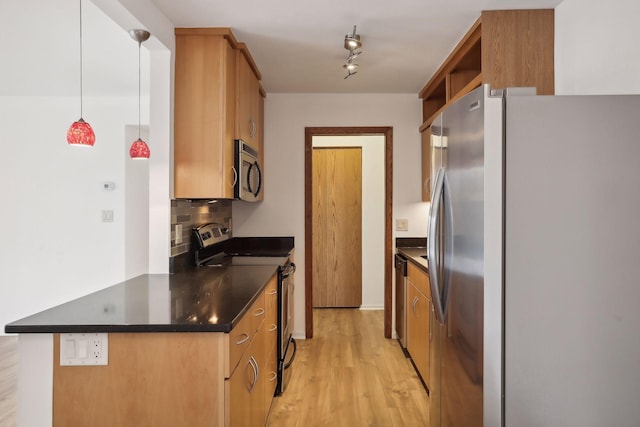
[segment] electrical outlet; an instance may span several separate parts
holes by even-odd
[[[85,366],[108,365],[108,333],[68,333],[66,334],[60,334],[60,366]]]
[[[113,222],[113,215],[114,211],[112,210],[103,210],[101,211],[102,217],[102,222]]]
[[[93,338],[91,342],[92,342],[91,351],[91,356],[95,359],[100,359],[102,356],[102,343],[100,338]]]
[[[175,227],[175,244],[181,244],[182,242],[182,224],[176,224]]]

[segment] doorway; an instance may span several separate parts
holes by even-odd
[[[313,338],[313,279],[314,259],[313,238],[314,234],[313,219],[313,136],[357,136],[380,135],[384,136],[384,254],[383,258],[384,268],[384,334],[385,338],[391,338],[391,312],[392,290],[391,278],[392,258],[393,253],[391,228],[392,208],[392,127],[341,127],[339,128],[305,128],[305,265],[305,334],[307,338]]]

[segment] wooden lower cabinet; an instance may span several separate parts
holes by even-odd
[[[429,387],[430,376],[429,375],[429,365],[431,332],[430,328],[431,300],[422,290],[422,286],[417,286],[411,279],[410,274],[407,289],[407,298],[406,302],[407,320],[407,350],[425,384]],[[420,275],[415,282],[426,281],[428,285],[428,277],[425,272]]]
[[[277,319],[277,306],[278,302],[277,285],[277,279],[275,276],[265,290],[266,310],[266,316],[264,325],[265,331],[265,349],[264,353],[266,358],[263,378],[265,382],[265,407],[268,414],[274,396],[277,384],[277,338],[278,334]]]
[[[227,426],[240,427],[262,427],[265,423],[267,413],[265,406],[265,393],[266,385],[265,376],[266,372],[264,351],[265,335],[262,327],[256,334],[253,341],[241,360],[228,382],[227,398],[229,419],[227,421]]]
[[[124,427],[153,426],[228,427],[265,426],[276,385],[277,290],[277,275],[273,275],[265,289],[230,333],[205,332],[165,333],[109,333],[109,364],[105,366],[60,366],[60,334],[54,334],[53,369],[53,426]]]

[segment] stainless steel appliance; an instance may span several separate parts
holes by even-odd
[[[395,306],[396,310],[396,332],[399,341],[402,347],[406,348],[407,339],[406,332],[406,298],[407,276],[407,259],[397,253],[395,256],[395,288],[396,302]]]
[[[292,336],[294,324],[294,314],[293,310],[294,292],[294,284],[293,275],[297,269],[293,262],[289,262],[279,269],[279,294],[278,317],[279,332],[278,343],[278,381],[276,389],[276,395],[280,395],[286,388],[291,378],[293,363],[297,349],[297,345],[295,340]]]
[[[431,349],[430,427],[505,426],[639,426],[640,408],[636,401],[640,385],[640,291],[639,280],[640,229],[637,218],[640,212],[640,119],[640,96],[535,96],[523,89],[490,92],[487,86],[476,89],[445,110],[431,125],[435,175],[430,214],[428,248],[432,298],[438,323]]]
[[[259,154],[256,148],[239,139],[235,141],[235,169],[237,172],[237,177],[234,189],[235,193],[235,198],[251,202],[259,200],[261,191],[263,187],[263,177],[261,167],[259,163]]]
[[[210,223],[193,228],[192,235],[194,263],[199,266],[221,267],[225,265],[278,265],[278,282],[277,286],[278,298],[278,320],[277,325],[279,331],[277,341],[277,376],[276,395],[282,394],[289,382],[292,374],[297,345],[292,335],[294,328],[294,293],[295,289],[294,278],[296,267],[290,258],[289,252],[293,247],[293,238],[243,238],[229,239],[228,231],[222,224]],[[270,242],[277,241],[274,247]]]

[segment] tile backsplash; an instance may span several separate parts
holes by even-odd
[[[218,200],[211,202],[207,201],[179,200],[171,200],[171,256],[176,256],[188,252],[191,245],[191,232],[193,227],[199,225],[206,223],[219,223],[230,229],[230,238],[232,234],[231,220],[232,222],[232,204],[231,200]],[[176,236],[175,231],[177,223],[182,225],[182,243],[176,244]]]

